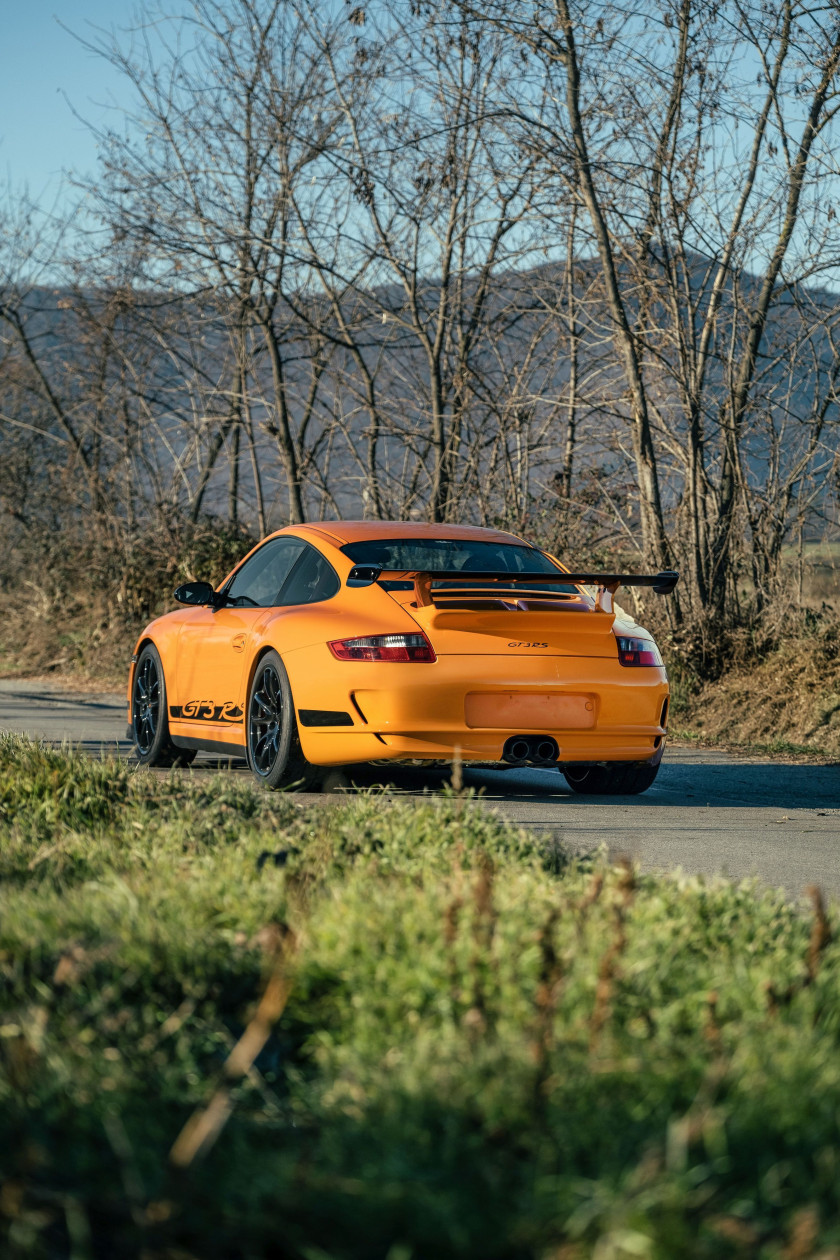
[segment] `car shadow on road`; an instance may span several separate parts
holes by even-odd
[[[539,769],[463,769],[463,786],[478,793],[487,801],[567,805],[613,805],[667,808],[722,808],[830,811],[840,809],[840,764],[818,765],[774,762],[722,761],[719,756],[713,761],[664,762],[654,785],[643,794],[614,796],[574,794],[559,771]],[[439,795],[452,786],[452,771],[447,768],[428,768],[402,766],[364,765],[338,768],[329,772],[323,789],[328,793],[386,792],[402,795]],[[230,772],[251,778],[245,761],[200,754],[192,769],[194,773]],[[107,743],[94,739],[74,741],[73,747],[91,754],[127,755],[131,747],[126,741]]]
[[[709,765],[695,763],[663,765],[654,785],[643,794],[614,796],[574,794],[561,773],[551,770],[463,770],[463,785],[478,792],[488,801],[515,800],[543,804],[549,801],[585,805],[622,804],[628,806],[702,808],[708,806],[751,809],[762,808],[829,810],[840,809],[840,765],[813,765],[716,761]],[[451,772],[407,767],[370,767],[346,768],[335,786],[350,790],[386,789],[402,793],[440,793],[451,785]]]

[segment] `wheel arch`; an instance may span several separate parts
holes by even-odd
[[[163,643],[146,629],[139,638],[135,647],[131,663],[128,685],[128,720],[130,724],[133,698],[133,688],[137,663],[142,652],[149,646],[153,647],[158,655],[163,673],[164,683],[168,706],[173,696],[173,682],[176,672],[175,667],[174,654],[177,650],[177,639],[174,645],[169,639],[169,636],[163,636]]]
[[[268,642],[263,642],[251,660],[244,686],[244,707],[246,711],[246,723],[247,721],[247,706],[251,688],[259,663],[268,653],[273,651],[279,656],[288,677],[289,673],[287,663],[280,650],[275,644]],[[288,682],[291,688],[291,677]]]
[[[244,725],[246,744],[248,739],[248,706],[251,688],[260,661],[270,652],[276,653],[280,660],[286,673],[293,700],[293,715],[298,741],[301,742],[301,733],[297,715],[297,705],[296,688],[287,658],[275,642],[262,642],[250,662],[243,692],[243,705]]]
[[[248,667],[244,706],[244,727],[246,754],[251,765],[249,725],[250,696],[255,677],[261,662],[271,653],[276,654],[286,678],[291,696],[291,726],[289,752],[291,762],[296,765],[295,781],[301,783],[309,790],[317,785],[319,772],[318,767],[308,761],[301,737],[301,729],[298,722],[297,703],[287,660],[280,648],[274,642],[263,642],[255,653]]]
[[[138,659],[142,651],[148,646],[154,646],[160,655],[160,649],[158,645],[150,634],[144,633],[138,642],[135,649],[134,657]],[[136,660],[132,663],[136,664]]]
[[[160,656],[160,649],[149,633],[143,632],[135,646],[130,665],[127,693],[128,711],[128,722],[130,723],[132,719],[133,687],[138,660],[144,649],[150,645],[156,648]]]

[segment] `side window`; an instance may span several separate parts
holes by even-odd
[[[291,537],[281,537],[270,541],[258,550],[236,573],[226,589],[229,601],[241,607],[271,607],[280,604],[280,592],[297,561],[308,547],[302,540]]]
[[[284,606],[314,603],[332,598],[340,589],[340,582],[332,567],[320,553],[313,547],[306,545],[305,552],[296,565],[281,592],[280,603]]]

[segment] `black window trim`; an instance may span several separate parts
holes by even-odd
[[[304,545],[304,550],[293,565],[281,588],[278,596],[280,603],[271,607],[297,607],[310,605],[290,604],[283,604],[282,598],[286,589],[292,581],[298,569],[304,562],[310,549],[328,566],[336,581],[336,591],[330,596],[323,600],[310,601],[314,603],[321,603],[333,598],[338,594],[341,588],[341,581],[336,571],[324,554],[305,539],[299,539]],[[298,537],[293,535],[289,537]]]
[[[420,542],[463,543],[478,542],[484,545],[492,545],[491,540],[479,539],[419,539],[395,537],[383,538],[374,537],[367,539],[358,539],[344,545],[340,549],[343,554],[355,564],[367,564],[372,562],[364,559],[359,560],[351,554],[351,549],[358,543],[374,543],[383,545]],[[525,552],[529,551],[537,554],[549,561],[550,568],[544,571],[552,574],[558,567],[546,551],[529,543],[516,542],[500,544],[507,547]],[[465,571],[465,580],[467,580],[468,571]],[[515,571],[511,571],[514,576]]]
[[[332,572],[337,584],[336,593],[326,598],[331,599],[341,590],[341,583],[338,574],[326,556],[308,540],[293,534],[281,534],[270,537],[243,559],[221,588],[219,593],[227,596],[228,589],[246,563],[256,558],[263,549],[273,543],[288,539],[301,543],[304,549],[294,562],[278,593],[278,603],[260,606],[266,608],[297,607],[305,605],[282,604],[282,597],[285,590],[291,581],[298,568],[306,558],[308,549],[313,550],[326,564]],[[321,603],[327,600],[312,601]],[[230,606],[223,603],[220,607]]]
[[[364,565],[372,562],[358,558],[351,554],[353,548],[360,543],[389,544],[435,542],[452,544],[478,542],[484,545],[493,545],[493,540],[448,538],[434,539],[415,539],[410,537],[390,536],[386,538],[375,537],[364,539],[357,539],[339,548],[354,564]],[[487,585],[470,578],[469,570],[465,570],[462,578],[455,580],[436,579],[432,570],[432,582],[441,592],[452,594],[459,593],[468,594],[472,591],[485,590]],[[512,542],[497,544],[524,552],[536,554],[548,562],[549,568],[544,572],[552,574],[561,568],[545,550],[527,542]],[[414,582],[389,578],[379,581],[382,588],[388,592],[412,590]],[[532,589],[536,592],[544,591],[552,596],[561,597],[577,591],[571,583],[568,587],[552,585],[546,592],[546,586],[535,582]],[[510,576],[515,578],[517,570],[512,570]]]

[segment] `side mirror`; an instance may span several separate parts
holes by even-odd
[[[216,592],[210,583],[202,581],[198,581],[180,585],[174,592],[174,599],[181,603],[189,605],[215,605],[218,599]]]

